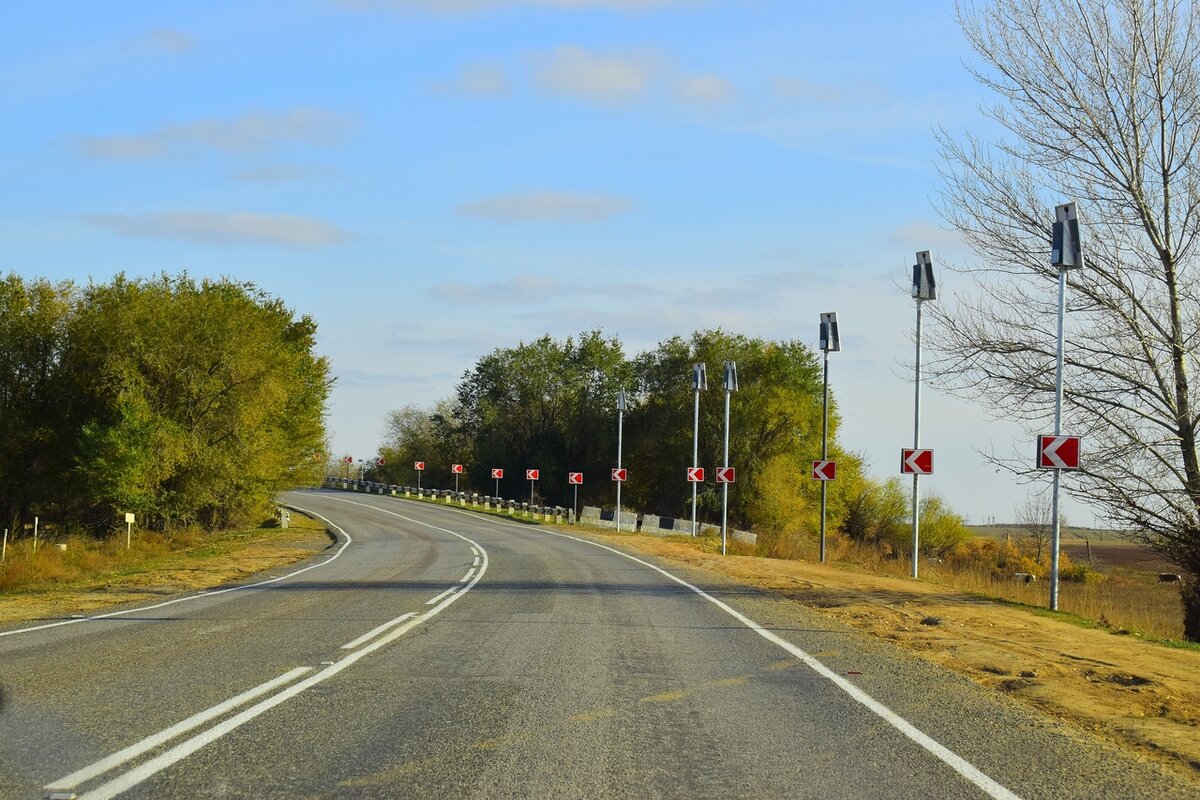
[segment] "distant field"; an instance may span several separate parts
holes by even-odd
[[[1062,548],[1072,560],[1082,561],[1087,559],[1089,543],[1093,562],[1099,567],[1121,567],[1132,570],[1151,573],[1178,572],[1179,568],[1156,553],[1136,543],[1125,539],[1120,532],[1112,530],[1085,528],[1067,526],[1062,533]],[[967,527],[974,535],[1000,540],[1011,538],[1017,542],[1025,533],[1017,526],[1009,524],[990,525],[973,525]]]

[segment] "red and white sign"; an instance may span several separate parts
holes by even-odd
[[[612,468],[612,481],[623,482],[627,480],[627,468]]]
[[[836,478],[836,462],[832,460],[814,460],[812,463],[812,477],[814,480],[831,481]]]
[[[1045,469],[1078,469],[1080,465],[1080,437],[1063,435],[1038,435],[1038,468]]]
[[[579,485],[583,484],[583,472],[570,472],[568,475],[568,483],[570,484]]]
[[[687,469],[687,478],[688,482],[700,483],[704,482],[704,467],[692,467]]]
[[[526,479],[531,481],[535,481],[539,479],[539,469],[526,469]]]
[[[502,479],[504,475],[504,470],[501,468],[492,468],[491,471],[491,477],[494,479]]]
[[[933,449],[902,449],[901,456],[901,474],[928,475],[933,473]]]
[[[351,456],[347,456],[345,457],[344,457],[343,461],[348,464],[353,463],[353,457]]]
[[[378,457],[376,464],[380,466],[384,465],[385,461],[386,460],[382,457]]]
[[[421,461],[416,461],[418,462],[414,462],[414,469],[417,471],[425,471],[425,462]]]
[[[451,470],[452,474],[462,474],[464,470],[462,464],[451,464]]]
[[[717,467],[715,471],[717,483],[735,483],[735,468],[726,466],[724,467]]]

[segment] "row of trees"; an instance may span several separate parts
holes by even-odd
[[[7,526],[17,533],[36,515],[65,526],[105,533],[124,512],[136,512],[140,524],[159,530],[190,522],[216,527],[260,508],[280,489],[319,479],[325,447],[324,410],[330,386],[327,362],[313,354],[316,326],[309,317],[297,317],[281,302],[250,284],[226,280],[197,282],[186,276],[132,280],[120,275],[107,284],[77,285],[25,279],[11,273],[0,284],[0,409],[0,510]]]
[[[627,359],[619,340],[595,330],[562,340],[545,337],[485,355],[460,380],[454,396],[428,409],[410,406],[391,412],[375,478],[392,483],[414,483],[413,461],[425,461],[424,485],[453,486],[451,463],[467,465],[461,486],[490,494],[495,488],[490,469],[504,468],[501,495],[518,498],[529,491],[524,469],[535,467],[542,471],[536,491],[547,502],[566,505],[573,499],[567,472],[584,472],[581,502],[611,505],[616,497],[609,470],[616,465],[618,391],[626,389],[630,404],[625,416],[623,462],[631,476],[623,489],[623,503],[644,511],[677,517],[691,516],[691,488],[684,471],[692,462],[694,398],[691,365],[703,361],[718,375],[723,360],[736,360],[741,384],[731,403],[730,464],[737,468],[738,481],[730,495],[730,523],[760,532],[775,551],[786,552],[788,539],[818,529],[819,485],[809,477],[811,461],[821,453],[822,377],[818,355],[800,342],[769,342],[717,330],[668,339],[649,351]],[[838,478],[829,489],[829,515],[833,525],[856,537],[902,549],[910,510],[897,481],[879,484],[863,476],[863,459],[838,445],[839,414],[831,401],[829,454],[838,461]],[[723,453],[723,390],[719,376],[701,398],[699,463],[710,471],[698,495],[698,517],[712,522],[721,516],[721,491],[712,481],[712,468],[721,464]],[[942,522],[961,533],[962,521],[935,499],[923,512],[931,529]],[[927,539],[932,549],[948,544],[937,536]]]

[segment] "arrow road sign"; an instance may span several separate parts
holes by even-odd
[[[715,471],[716,473],[716,483],[735,483],[735,468],[726,466],[727,467],[717,467]]]
[[[381,466],[385,464],[385,460],[383,457],[379,457],[376,463]]]
[[[346,463],[353,463],[353,457],[351,456],[347,456],[342,460]]]
[[[814,460],[812,463],[812,477],[815,480],[828,481],[834,480],[836,476],[836,462],[832,460]]]
[[[700,483],[704,482],[704,467],[691,467],[687,469],[687,478],[688,482]]]
[[[928,475],[933,473],[933,449],[902,449],[901,456],[901,474]]]
[[[539,479],[539,469],[526,469],[526,479],[531,481],[535,481]]]
[[[418,461],[414,463],[414,469],[417,471],[424,471],[425,467],[425,461]]]
[[[612,480],[614,481],[623,482],[627,480],[627,468],[612,468]]]
[[[464,470],[462,464],[452,464],[451,469],[452,474],[462,474]]]
[[[1063,435],[1038,435],[1038,469],[1080,469],[1080,437]]]
[[[501,468],[492,468],[491,471],[491,477],[498,480],[503,478],[504,470]]]
[[[583,484],[583,472],[570,472],[568,475],[568,483],[570,484],[579,485]]]

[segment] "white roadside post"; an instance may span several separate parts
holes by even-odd
[[[6,557],[8,534],[8,529],[5,527],[3,535],[3,543],[0,547],[0,561],[5,561]]]
[[[1076,203],[1070,202],[1056,206],[1053,226],[1050,264],[1058,268],[1058,301],[1054,436],[1059,437],[1062,433],[1062,411],[1063,399],[1065,296],[1068,270],[1082,267],[1084,263]],[[1061,546],[1060,511],[1060,469],[1053,469],[1052,497],[1052,528],[1050,592],[1049,606],[1051,610],[1058,610],[1059,580],[1059,551]]]
[[[822,412],[822,461],[828,461],[828,395],[829,373],[829,352],[840,352],[840,337],[836,312],[820,313],[819,336],[819,348],[823,353],[823,389]],[[820,512],[819,559],[823,564],[826,560],[826,534],[827,480],[821,480]]]
[[[913,450],[920,450],[922,313],[923,302],[936,300],[936,285],[929,251],[920,251],[916,253],[917,262],[913,267],[912,296],[916,303],[914,430]],[[911,578],[918,578],[919,566],[919,472],[914,472],[912,492],[912,559]]]
[[[617,399],[618,421],[617,464],[617,472],[622,471],[623,426],[623,415],[627,406],[627,395],[623,389],[618,392]],[[623,480],[618,480],[616,490],[616,531],[621,532],[621,493]]]
[[[33,553],[36,554],[38,542],[39,519],[36,515],[34,520],[33,535]]]
[[[127,512],[124,516],[127,527],[127,550],[129,550],[131,546],[131,534],[132,526],[135,521],[135,513]]]
[[[693,468],[698,468],[698,441],[700,392],[707,390],[706,363],[697,363],[693,365],[694,410]],[[693,537],[698,536],[697,509],[698,487],[696,482],[692,480],[692,524],[691,533]]]
[[[725,393],[724,416],[724,446],[723,467],[727,470],[729,465],[730,400],[731,393],[738,390],[738,383],[736,367],[736,361],[724,361],[724,385]],[[728,482],[723,482],[723,501],[721,535],[722,545],[722,555],[726,555],[728,523],[727,515],[728,507]]]

